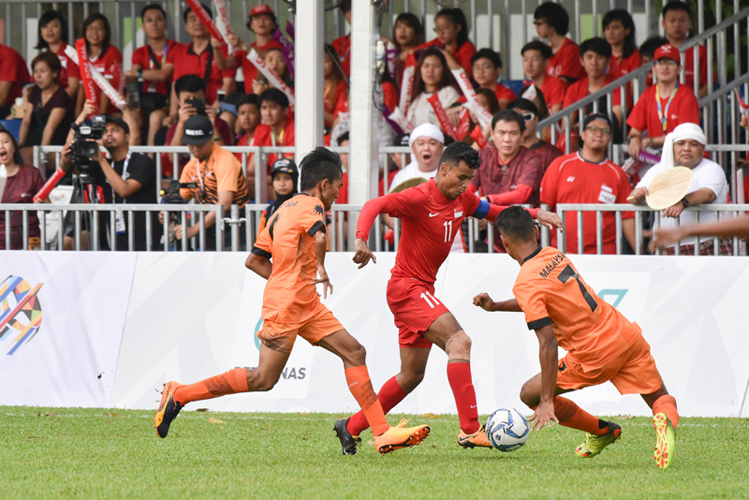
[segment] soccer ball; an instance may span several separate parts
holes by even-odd
[[[527,440],[530,432],[530,427],[525,417],[513,408],[500,408],[490,415],[485,426],[485,431],[489,440],[496,449],[506,452],[513,451],[523,446]]]

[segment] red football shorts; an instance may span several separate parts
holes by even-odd
[[[559,368],[557,378],[557,386],[562,388],[575,390],[601,384],[610,380],[621,394],[652,394],[662,387],[663,382],[650,351],[650,346],[644,338],[640,337],[629,349],[601,368],[585,371],[572,353],[559,360]]]
[[[344,328],[327,307],[319,302],[314,313],[303,325],[291,325],[269,321],[264,321],[261,330],[255,334],[267,348],[281,352],[290,353],[297,336],[301,336],[311,344],[314,345],[325,337],[334,333]]]
[[[390,309],[394,316],[394,322],[399,331],[399,347],[419,347],[430,348],[432,343],[422,335],[440,315],[450,312],[446,306],[434,296],[434,284],[428,284],[416,279],[406,278],[391,278],[388,283],[387,290],[387,299]]]

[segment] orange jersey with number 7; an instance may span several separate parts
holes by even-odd
[[[602,368],[618,355],[624,352],[641,337],[641,328],[635,323],[631,322],[612,306],[599,297],[584,281],[566,255],[552,247],[540,248],[524,260],[513,288],[513,293],[525,315],[529,330],[533,330],[550,325],[560,346],[575,357],[586,371]]]

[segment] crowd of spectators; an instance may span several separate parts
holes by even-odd
[[[420,18],[407,12],[396,16],[392,33],[381,34],[389,56],[382,80],[383,109],[381,142],[410,145],[413,161],[406,165],[389,162],[381,172],[390,188],[416,178],[429,179],[436,171],[441,150],[448,143],[460,139],[480,151],[482,165],[470,186],[477,195],[499,204],[618,203],[627,198],[633,185],[648,179],[645,170],[628,175],[605,155],[609,144],[628,134],[628,154],[636,160],[643,149],[659,155],[666,137],[684,123],[701,123],[693,82],[697,76],[701,96],[707,91],[707,50],[699,45],[700,73],[695,77],[692,49],[685,54],[685,84],[679,84],[681,61],[678,49],[691,31],[693,14],[687,2],[672,0],[662,8],[662,24],[666,37],[649,39],[638,49],[633,19],[627,10],[615,9],[603,15],[602,37],[589,38],[578,45],[568,36],[570,21],[567,11],[554,1],[540,4],[533,15],[537,39],[528,41],[520,51],[525,79],[518,94],[502,83],[502,56],[490,48],[478,48],[470,40],[467,20],[461,8],[444,8],[434,16],[434,38],[425,42]],[[293,57],[281,40],[278,21],[270,5],[253,6],[246,24],[251,40],[243,40],[243,34],[230,34],[226,41],[213,39],[197,14],[188,8],[182,18],[189,41],[183,44],[167,39],[168,17],[160,4],[149,4],[140,12],[146,44],[134,50],[129,71],[124,71],[121,52],[112,42],[109,20],[98,12],[83,20],[81,34],[89,61],[117,91],[130,94],[124,109],[97,88],[93,102],[86,101],[79,65],[65,50],[71,40],[64,15],[51,9],[40,16],[37,49],[42,51],[31,61],[31,76],[20,54],[0,44],[0,113],[5,119],[17,98],[24,98],[19,139],[10,141],[0,134],[0,157],[6,157],[9,177],[24,174],[15,167],[34,163],[33,145],[71,145],[70,123],[82,123],[93,114],[106,115],[107,127],[101,144],[110,152],[90,159],[102,166],[99,180],[107,203],[155,203],[155,196],[141,199],[136,193],[156,192],[154,155],[129,154],[128,144],[188,146],[193,157],[161,153],[162,174],[169,177],[177,171],[184,183],[198,183],[198,187],[180,190],[184,197],[200,203],[243,206],[264,190],[273,208],[297,189],[294,154],[268,153],[259,164],[266,170],[267,186],[255,186],[256,160],[250,153],[242,170],[241,155],[228,154],[221,146],[295,146]],[[348,145],[348,98],[351,58],[351,35],[345,35],[322,47],[324,66],[324,117],[327,145]],[[626,86],[626,104],[617,90],[584,109],[582,125],[573,113],[569,155],[563,155],[565,133],[555,134],[563,142],[551,143],[551,127],[563,132],[563,122],[536,132],[539,121],[570,106],[651,60],[656,63],[640,96],[633,96],[632,84]],[[595,225],[586,214],[584,251],[596,252]],[[604,216],[604,252],[612,253],[613,221]],[[569,218],[567,250],[577,251],[575,219]],[[342,15],[350,24],[351,0],[341,2]],[[14,202],[19,195],[7,187],[2,202]],[[625,213],[625,234],[632,245],[630,217]],[[136,234],[137,249],[144,248],[144,228]],[[215,223],[210,214],[202,225],[209,231]],[[348,201],[346,178],[339,201]],[[172,231],[180,240],[183,228],[176,224]],[[200,224],[187,229],[188,236],[196,235]],[[255,53],[263,70],[247,58]],[[14,249],[22,246],[13,232]],[[502,251],[498,237],[494,239],[496,250]]]

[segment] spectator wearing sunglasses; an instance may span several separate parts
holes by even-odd
[[[535,154],[539,159],[544,173],[552,161],[563,154],[557,147],[538,138],[536,131],[536,127],[539,121],[539,114],[538,107],[531,101],[527,99],[521,98],[509,103],[507,109],[511,109],[517,113],[523,118],[525,125],[525,129],[522,135],[521,145],[527,148]]]

